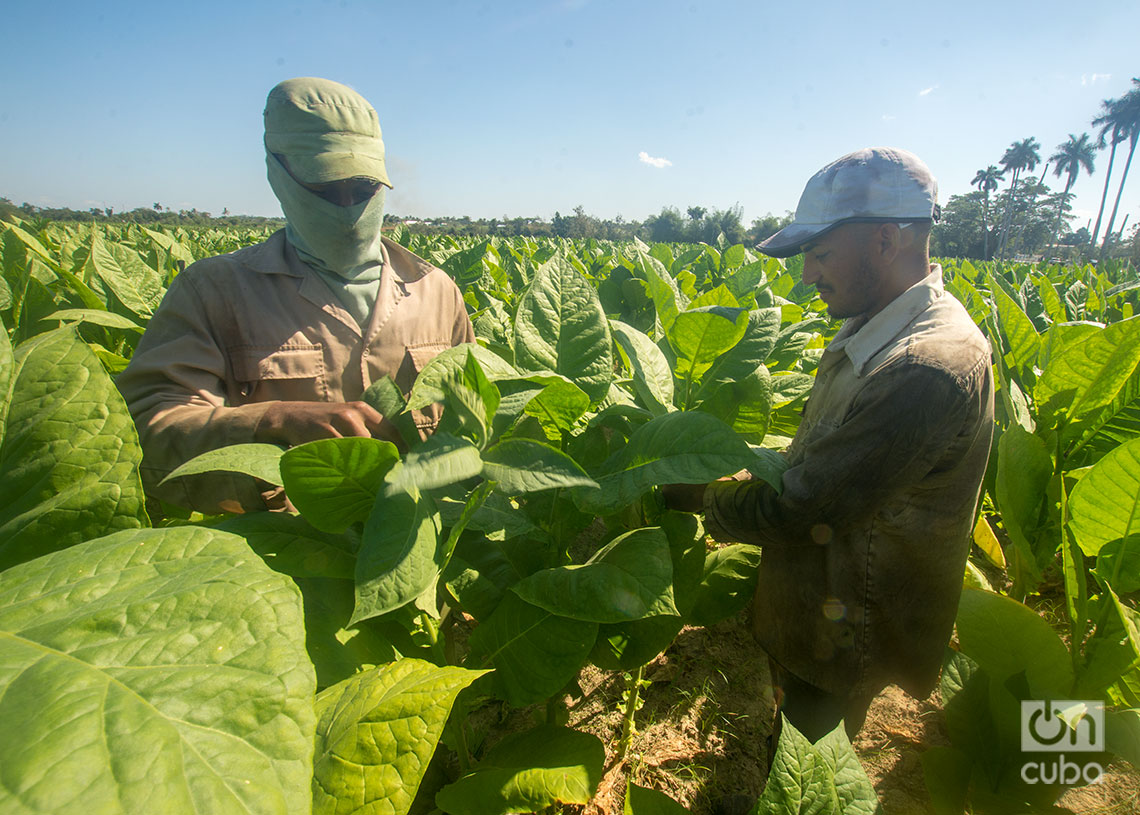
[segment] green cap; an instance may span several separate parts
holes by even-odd
[[[391,188],[385,166],[383,141],[377,115],[372,105],[358,93],[345,85],[322,78],[302,77],[282,81],[269,92],[264,113],[266,150],[286,157],[291,173],[303,182],[316,184],[356,177],[370,177]]]

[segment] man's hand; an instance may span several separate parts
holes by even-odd
[[[276,401],[269,404],[255,431],[256,441],[291,446],[318,439],[348,437],[370,437],[391,441],[403,450],[404,442],[394,425],[373,408],[362,401],[337,403],[290,401]]]
[[[684,512],[699,513],[704,511],[704,496],[708,484],[671,484],[662,486],[661,493],[667,508]]]

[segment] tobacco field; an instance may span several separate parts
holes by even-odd
[[[282,487],[298,512],[203,517],[144,500],[137,433],[114,384],[172,278],[194,260],[259,242],[269,233],[15,222],[0,227],[0,707],[0,813],[69,813],[174,813],[447,813],[451,815],[587,811],[607,770],[629,761],[650,666],[685,632],[741,616],[754,589],[759,547],[711,544],[697,518],[664,509],[660,485],[707,482],[745,470],[779,488],[782,462],[823,349],[840,326],[799,277],[798,259],[775,261],[742,246],[423,237],[397,228],[392,237],[451,274],[463,292],[479,342],[439,353],[405,395],[389,379],[372,384],[364,399],[398,424],[409,451],[378,439],[340,438],[294,446],[236,445],[199,456],[170,477],[229,471]],[[948,644],[940,690],[948,742],[924,750],[921,769],[934,813],[1047,811],[1070,784],[1026,784],[1020,774],[1019,702],[1034,699],[1103,699],[1108,757],[1140,765],[1140,284],[1134,268],[998,265],[942,260],[946,288],[964,303],[993,346],[997,400],[995,437],[953,642]],[[756,812],[874,813],[883,807],[841,728],[814,745],[785,725]],[[570,722],[586,675],[610,677],[622,688],[620,731],[609,741]],[[704,811],[628,774],[622,811],[636,815]],[[421,443],[407,410],[444,403],[439,431]]]

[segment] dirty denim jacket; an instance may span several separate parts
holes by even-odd
[[[136,422],[144,452],[141,475],[148,493],[178,505],[209,513],[285,507],[283,496],[248,477],[217,473],[181,478],[160,486],[159,481],[175,467],[205,451],[232,444],[253,442],[257,426],[271,400],[341,402],[359,400],[367,386],[388,374],[406,394],[423,366],[442,350],[475,339],[460,291],[445,273],[390,240],[383,240],[383,267],[378,295],[368,324],[361,327],[322,280],[301,261],[280,230],[263,243],[228,254],[198,261],[175,278],[127,366],[116,381]],[[428,432],[438,419],[438,405],[414,415],[421,431]]]
[[[757,638],[776,661],[807,682],[837,694],[873,694],[891,682],[922,698],[933,689],[955,618],[974,517],[993,433],[993,389],[990,346],[961,304],[943,289],[940,266],[868,321],[848,320],[824,353],[798,430],[787,452],[781,494],[762,482],[717,482],[705,494],[706,525],[715,538],[763,546],[752,617]]]

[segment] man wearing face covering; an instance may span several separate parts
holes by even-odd
[[[370,384],[389,375],[406,394],[423,366],[441,350],[475,339],[461,294],[445,273],[381,235],[385,187],[390,188],[377,114],[367,100],[344,85],[326,79],[302,78],[283,81],[270,92],[264,113],[267,178],[286,216],[287,226],[256,246],[194,263],[175,279],[118,382],[138,427],[144,453],[142,476],[150,496],[206,513],[285,508],[282,491],[249,477],[218,472],[159,483],[172,469],[205,451],[238,443],[260,442],[290,446],[321,438],[357,436],[399,440],[390,421],[359,399]],[[430,433],[438,420],[438,405],[414,414],[420,433]]]

